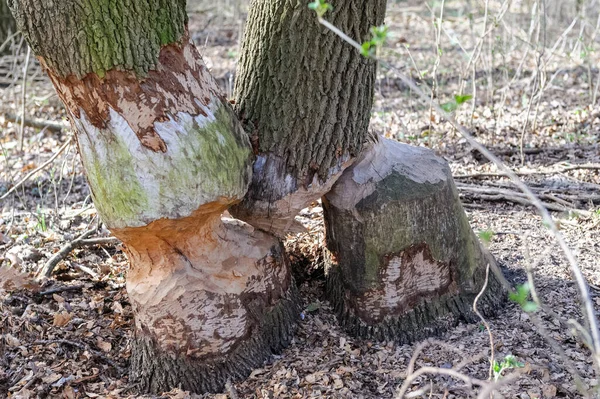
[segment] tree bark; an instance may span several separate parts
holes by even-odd
[[[232,208],[235,215],[262,229],[282,236],[292,228],[296,214],[310,203],[323,195],[358,154],[367,140],[376,69],[376,61],[364,57],[355,49],[318,23],[315,13],[308,8],[306,0],[276,0],[272,1],[254,1],[249,16],[238,68],[235,93],[236,101],[235,109],[250,135],[257,158],[249,191],[242,203]],[[326,18],[359,42],[370,39],[370,27],[382,25],[386,6],[386,0],[349,0],[333,3],[334,9],[326,14]]]
[[[381,139],[348,168],[324,199],[327,245],[330,251],[327,291],[342,324],[354,335],[385,340],[393,339],[404,344],[436,334],[456,324],[459,319],[475,321],[476,317],[472,310],[473,301],[483,286],[488,261],[469,225],[463,209],[447,163],[429,150],[402,144],[386,139]],[[493,314],[504,300],[504,293],[495,275],[490,273],[487,289],[478,303],[478,309],[487,315]]]
[[[69,113],[96,208],[104,223],[125,243],[130,265],[126,286],[135,314],[135,336],[131,361],[131,378],[143,391],[162,392],[178,386],[194,392],[221,391],[228,380],[244,377],[268,356],[288,344],[299,312],[297,295],[282,245],[276,238],[242,222],[222,217],[223,212],[245,195],[251,176],[252,153],[250,143],[228,102],[223,97],[186,32],[185,1],[166,0],[115,2],[9,0],[15,19],[50,78]]]
[[[6,0],[0,0],[0,47],[10,35],[16,32],[16,24],[7,5]]]

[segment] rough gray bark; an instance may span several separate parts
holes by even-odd
[[[289,229],[297,212],[327,191],[343,169],[358,155],[367,139],[376,68],[375,60],[365,58],[355,49],[318,23],[315,13],[308,9],[306,0],[277,0],[273,1],[253,1],[238,66],[235,94],[236,102],[235,109],[249,133],[258,158],[254,166],[254,177],[248,193],[242,203],[234,208],[235,215],[263,229],[282,235]],[[349,0],[333,3],[334,9],[325,16],[330,21],[359,42],[370,39],[370,27],[382,25],[386,6],[386,0]]]
[[[452,326],[460,319],[472,321],[477,319],[471,309],[475,297],[483,285],[488,261],[470,227],[460,201],[447,163],[428,150],[383,139],[363,154],[354,165],[347,169],[324,199],[328,247],[331,252],[327,291],[342,324],[354,335],[384,340],[393,339],[405,343],[436,334]],[[477,307],[486,315],[492,314],[504,300],[504,293],[494,274],[490,273],[488,287]]]

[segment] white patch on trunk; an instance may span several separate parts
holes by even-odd
[[[253,174],[260,177],[260,182],[268,182],[270,190],[274,191],[276,200],[251,198],[250,203],[243,206],[251,206],[251,209],[244,209],[243,214],[234,214],[253,226],[282,238],[289,233],[305,232],[305,228],[294,218],[302,210],[331,190],[332,187],[342,174],[352,163],[353,159],[342,159],[339,166],[330,169],[329,174],[323,182],[316,173],[311,182],[305,187],[300,184],[293,175],[287,173],[282,176],[281,168],[286,168],[282,161],[268,160],[266,156],[260,155],[256,158],[253,168]]]
[[[424,255],[424,249],[414,254],[404,265],[402,255],[395,256],[388,261],[387,267],[381,279],[383,284],[382,288],[371,291],[366,294],[363,300],[364,307],[360,307],[375,318],[379,318],[389,312],[393,312],[400,308],[408,308],[408,300],[418,298],[425,298],[448,285],[450,281],[450,270],[445,264],[427,259]]]
[[[448,180],[450,174],[446,161],[435,156],[431,150],[400,143],[396,141],[380,137],[379,141],[363,152],[356,161],[342,176],[332,191],[327,194],[327,198],[336,208],[353,210],[360,201],[376,191],[376,184],[390,175],[393,171],[417,183],[437,184]]]
[[[139,227],[161,218],[178,218],[188,216],[202,205],[225,198],[230,200],[242,197],[247,189],[247,179],[251,172],[249,163],[250,149],[239,145],[230,131],[225,131],[215,116],[221,106],[219,99],[214,99],[209,107],[204,107],[207,116],[199,115],[194,116],[181,112],[165,121],[153,124],[155,131],[167,145],[167,153],[152,151],[143,145],[125,119],[115,109],[110,109],[110,118],[105,129],[99,129],[91,124],[82,109],[79,120],[73,116],[81,155],[85,166],[98,210],[106,223],[111,228]],[[223,160],[221,153],[238,155],[240,160]],[[134,194],[122,195],[128,198],[118,198],[119,189],[127,189]],[[232,165],[236,170],[224,170]],[[131,205],[137,200],[140,206]],[[108,197],[112,191],[115,197]]]

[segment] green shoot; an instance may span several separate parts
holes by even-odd
[[[517,359],[512,355],[508,355],[500,362],[494,361],[493,367],[494,381],[497,382],[501,378],[502,374],[505,370],[516,368],[521,368],[525,366],[525,364],[521,362],[517,361]]]
[[[523,310],[528,313],[535,312],[538,307],[537,303],[528,300],[529,295],[531,290],[529,284],[525,283],[516,287],[516,291],[509,293],[509,299],[514,302],[520,305]]]
[[[368,58],[374,56],[375,56],[376,50],[382,46],[383,46],[387,38],[388,32],[388,27],[384,25],[377,27],[371,27],[370,31],[372,35],[372,40],[365,42],[361,45],[361,52],[363,56]]]
[[[453,101],[448,102],[441,105],[441,108],[445,111],[449,113],[451,113],[455,111],[464,103],[472,99],[474,97],[471,95],[455,95]]]
[[[324,0],[316,0],[308,4],[309,9],[314,10],[317,14],[318,18],[322,18],[326,12],[333,9],[333,6],[329,3],[328,3]]]
[[[491,241],[493,237],[494,234],[493,231],[487,230],[483,231],[480,231],[478,234],[479,237],[484,244],[488,245]]]

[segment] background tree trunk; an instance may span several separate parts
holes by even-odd
[[[11,34],[16,32],[16,24],[7,5],[6,0],[0,0],[0,47]]]
[[[233,209],[235,215],[258,227],[281,236],[290,228],[297,213],[326,192],[341,173],[360,152],[367,139],[377,63],[364,57],[355,49],[318,23],[315,12],[308,9],[307,1],[291,0],[270,1],[255,1],[250,11],[238,67],[235,93],[236,101],[235,109],[250,135],[258,158],[254,165],[253,180],[244,201]],[[327,13],[326,18],[359,42],[370,39],[370,27],[382,25],[386,6],[386,0],[348,0],[335,3],[333,11]]]
[[[245,195],[251,176],[251,145],[228,102],[224,99],[186,33],[185,0],[109,2],[9,0],[13,14],[69,112],[96,207],[105,224],[123,241],[131,264],[126,285],[135,315],[135,334],[131,364],[131,378],[144,391],[161,392],[177,387],[196,392],[221,391],[227,380],[243,377],[274,351],[278,351],[290,341],[295,321],[299,316],[298,299],[282,244],[275,238],[237,220],[222,218],[222,212]]]
[[[483,285],[489,260],[470,227],[463,209],[447,163],[429,150],[398,143],[391,140],[381,139],[348,168],[324,199],[327,244],[330,251],[327,291],[342,324],[354,335],[406,343],[436,334],[456,324],[459,319],[471,321],[478,320],[472,310],[473,301]],[[487,289],[478,303],[478,309],[487,315],[493,314],[504,300],[504,293],[494,274],[490,272]]]

